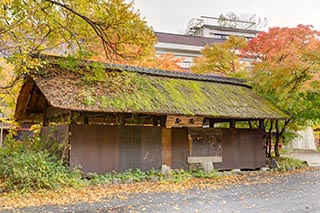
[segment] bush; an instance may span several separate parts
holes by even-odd
[[[107,173],[104,175],[99,175],[96,173],[87,173],[86,176],[87,180],[88,178],[88,182],[91,186],[92,185],[107,184],[112,182],[112,177],[111,173]]]
[[[174,169],[173,171],[172,169],[170,175],[167,180],[175,182],[179,182],[192,178],[192,176],[189,171],[186,171],[182,169]]]
[[[307,162],[297,159],[285,157],[278,157],[280,158],[276,158],[277,163],[278,161],[279,166],[279,170],[282,171],[288,171],[303,168],[307,166]]]
[[[196,170],[192,170],[191,173],[193,177],[198,178],[215,178],[219,177],[219,175],[216,171],[210,172],[206,172],[202,169],[194,169]]]
[[[70,170],[68,167],[64,166],[62,160],[58,160],[55,156],[47,150],[36,150],[34,144],[30,146],[31,142],[18,142],[13,139],[10,139],[5,143],[5,147],[0,149],[0,187],[1,191],[11,191],[16,190],[25,191],[45,189],[56,189],[63,186],[69,186],[76,187],[84,185],[85,182],[81,180],[81,175],[80,171],[76,169]]]

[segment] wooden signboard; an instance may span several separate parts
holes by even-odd
[[[171,127],[202,127],[203,125],[203,117],[197,116],[188,116],[172,115],[168,115],[166,121],[166,126]]]

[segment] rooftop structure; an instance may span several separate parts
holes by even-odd
[[[201,56],[201,51],[204,46],[223,42],[228,39],[229,35],[233,35],[245,37],[249,40],[255,37],[259,31],[250,29],[251,26],[255,24],[254,22],[238,21],[224,19],[224,23],[228,24],[219,23],[219,18],[210,17],[204,16],[199,17],[201,18],[195,18],[190,20],[187,26],[185,34],[176,34],[159,32],[155,32],[158,42],[155,46],[156,51],[158,55],[169,53],[173,53],[176,57],[180,57],[184,58],[183,63],[179,65],[183,68],[188,69],[193,65],[193,58]],[[236,23],[234,25],[230,24],[232,21]]]

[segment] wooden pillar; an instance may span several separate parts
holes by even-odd
[[[121,126],[125,126],[125,115],[121,113],[122,114],[118,114],[118,121],[120,125]]]
[[[160,116],[160,126],[162,127],[166,127],[166,116]]]
[[[192,144],[193,140],[191,135],[188,133],[188,142],[189,156],[190,158],[192,156],[192,152],[193,148]]]
[[[152,118],[153,122],[153,126],[158,126],[158,116],[153,116]]]
[[[172,141],[172,129],[170,128],[161,128],[162,140],[162,164],[165,164],[171,167],[172,167],[172,151],[171,147]]]
[[[84,118],[84,124],[89,124],[89,117],[87,116],[82,117]]]
[[[210,118],[209,121],[209,126],[210,128],[214,128],[214,119]]]
[[[259,127],[260,129],[264,129],[265,128],[264,125],[264,120],[262,119],[260,120],[259,121]]]
[[[234,119],[233,119],[231,120],[230,121],[230,128],[235,128],[235,125],[236,123]]]

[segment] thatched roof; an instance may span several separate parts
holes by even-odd
[[[96,68],[96,64],[85,63],[83,66],[76,68],[64,68],[55,61],[51,59],[51,64],[38,71],[33,73],[26,82],[21,91],[18,101],[16,113],[17,118],[22,117],[26,110],[26,108],[30,108],[27,103],[31,98],[24,97],[36,88],[43,94],[38,99],[43,102],[43,97],[47,100],[47,104],[57,108],[86,112],[119,112],[161,115],[193,115],[217,118],[252,119],[275,119],[286,118],[287,115],[270,102],[256,94],[245,82],[241,80],[210,75],[199,75],[187,73],[175,72],[116,65],[105,64],[101,73],[101,67]]]

